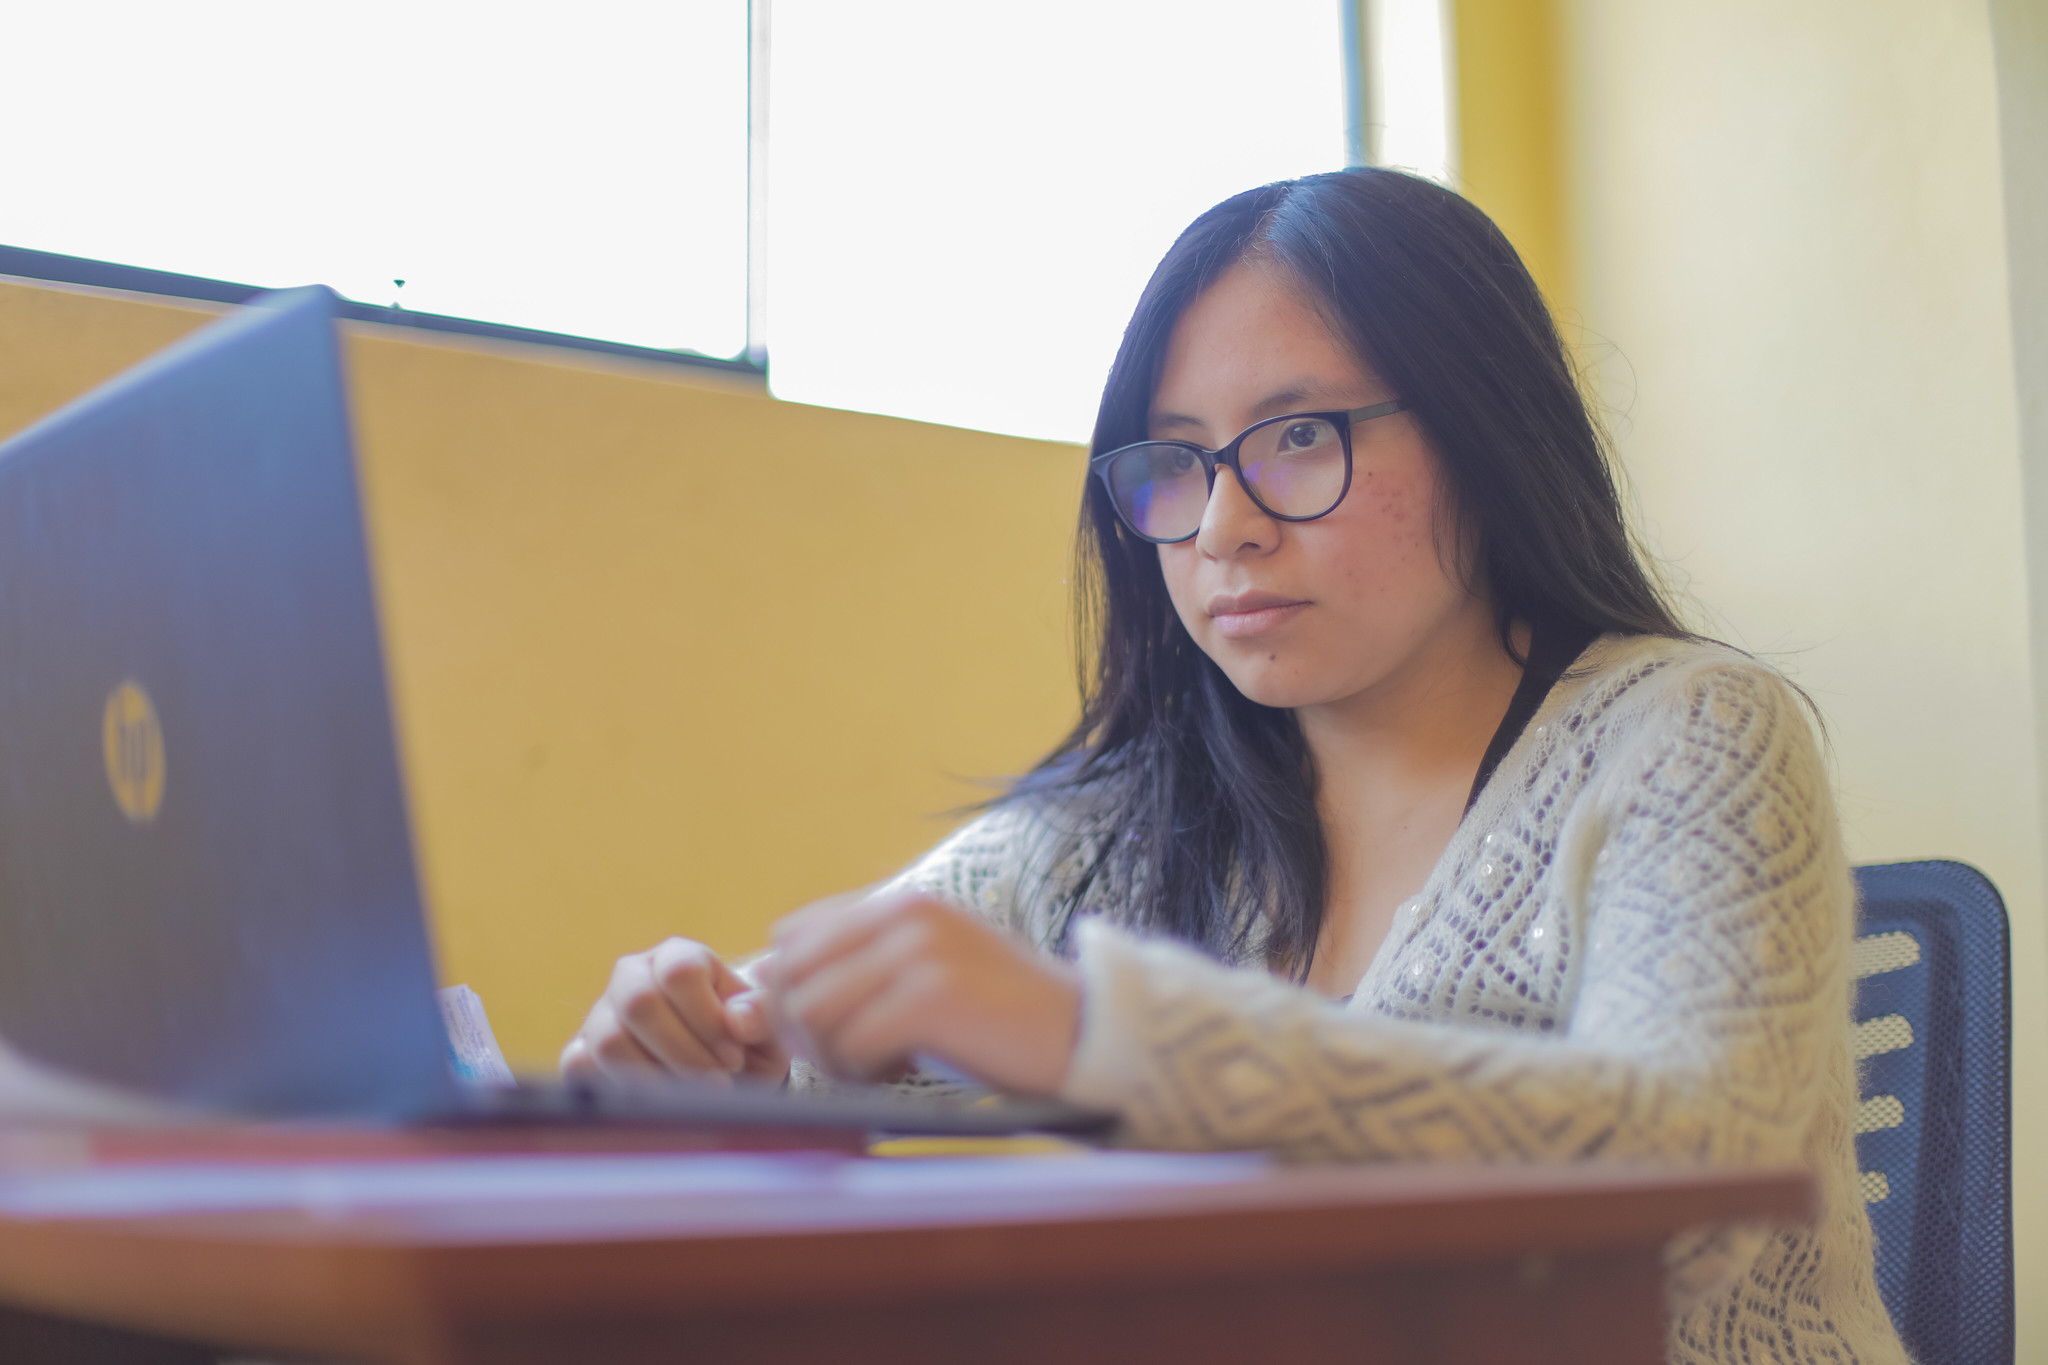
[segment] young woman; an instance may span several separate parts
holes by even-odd
[[[787,1075],[791,1052],[842,1078],[895,1078],[925,1055],[1003,1087],[1120,1110],[1130,1142],[1171,1147],[1270,1147],[1306,1159],[1803,1163],[1822,1173],[1826,1212],[1814,1229],[1705,1235],[1672,1250],[1672,1360],[1905,1361],[1876,1291],[1850,1132],[1856,1100],[1846,961],[1855,906],[1824,765],[1799,696],[1766,666],[1685,632],[1634,554],[1610,472],[1543,301],[1509,244],[1476,208],[1441,187],[1387,171],[1349,171],[1251,190],[1206,213],[1175,243],[1143,294],[1107,383],[1081,525],[1092,680],[1076,730],[1007,796],[892,883],[818,903],[784,921],[753,982],[681,938],[621,961],[563,1066]]]

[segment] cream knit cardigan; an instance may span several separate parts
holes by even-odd
[[[1907,1360],[1874,1287],[1871,1233],[1860,1194],[1851,1133],[1857,1101],[1848,968],[1855,902],[1823,759],[1799,699],[1774,671],[1724,647],[1611,635],[1593,643],[1544,702],[1391,930],[1347,1005],[1334,1004],[1251,965],[1225,966],[1176,944],[1138,938],[1095,916],[1076,925],[1085,1015],[1063,1097],[1123,1114],[1127,1142],[1165,1148],[1271,1148],[1298,1160],[1553,1162],[1650,1158],[1721,1166],[1802,1164],[1819,1173],[1824,1213],[1812,1229],[1724,1231],[1685,1238],[1667,1253],[1672,1362],[1890,1364]],[[972,822],[903,874],[906,881],[1045,945],[1064,868],[1048,866],[1057,813],[1009,806]]]

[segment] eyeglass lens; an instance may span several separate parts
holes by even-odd
[[[1282,420],[1256,427],[1245,435],[1238,457],[1244,483],[1266,509],[1283,517],[1312,518],[1331,511],[1344,493],[1346,471],[1342,436],[1336,426],[1322,418],[1303,417]],[[1153,442],[1130,446],[1109,463],[1107,482],[1118,511],[1134,529],[1148,538],[1168,541],[1185,539],[1199,528],[1210,492],[1202,459],[1187,445]]]

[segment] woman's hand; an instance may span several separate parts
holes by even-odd
[[[1054,1094],[1065,1078],[1079,1035],[1082,987],[1073,968],[1033,951],[978,919],[917,892],[899,890],[877,894],[861,891],[821,901],[782,920],[774,932],[775,952],[758,973],[785,1045],[842,1078],[870,1080],[898,1074],[918,1053],[929,1054],[1005,1091]]]
[[[647,1073],[727,1077],[737,1074],[779,1081],[788,1075],[789,1056],[778,1041],[758,991],[702,943],[672,937],[652,949],[618,959],[607,988],[563,1052],[560,1067],[566,1077]]]

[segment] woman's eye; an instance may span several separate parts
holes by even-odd
[[[1184,450],[1176,450],[1171,457],[1171,469],[1174,474],[1185,474],[1195,465],[1196,459],[1192,452]]]
[[[1311,422],[1295,423],[1287,428],[1283,442],[1289,447],[1296,450],[1309,449],[1320,443],[1321,435],[1320,424]]]

